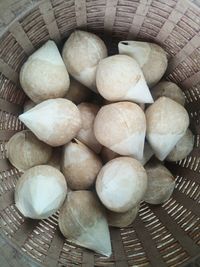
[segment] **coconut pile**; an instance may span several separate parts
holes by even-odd
[[[19,116],[19,120],[28,128],[15,134],[7,143],[7,157],[13,166],[17,168],[22,174],[17,183],[15,191],[15,204],[19,211],[26,217],[34,219],[45,219],[59,210],[59,217],[58,224],[61,232],[68,241],[109,257],[112,252],[109,230],[109,226],[118,227],[125,227],[131,224],[137,216],[141,202],[144,201],[152,205],[162,204],[170,198],[175,186],[175,179],[170,171],[164,166],[163,161],[178,161],[183,159],[193,150],[194,138],[189,126],[189,115],[184,107],[185,99],[180,88],[172,82],[161,80],[167,68],[167,56],[165,51],[156,44],[136,41],[121,41],[118,45],[119,54],[109,56],[104,42],[97,35],[78,30],[71,34],[65,43],[61,55],[54,41],[48,41],[30,56],[21,68],[20,75],[20,82],[23,89],[29,99],[24,103],[24,113]]]

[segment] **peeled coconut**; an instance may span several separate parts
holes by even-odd
[[[66,95],[65,98],[72,101],[73,102],[77,105],[81,103],[82,102],[87,101],[91,96],[91,90],[86,87],[82,84],[71,77],[70,78],[70,85]]]
[[[103,106],[98,113],[95,119],[94,126],[94,133],[97,139],[102,145],[107,147],[113,151],[121,155],[125,155],[132,156],[140,160],[143,156],[143,151],[145,136],[146,126],[146,122],[144,113],[142,109],[136,104],[129,102],[120,102],[116,103]]]
[[[171,196],[175,187],[175,179],[169,170],[160,163],[156,161],[152,161],[152,162],[147,163],[145,167],[147,174],[148,180],[148,184],[146,192],[144,197],[144,201],[150,204],[161,204],[168,200]]]
[[[100,158],[90,149],[82,143],[76,139],[73,139],[70,143],[66,144],[63,148],[62,166],[61,168],[64,175],[70,188],[74,190],[82,190],[87,189],[93,185],[96,179],[97,175],[100,170],[102,166],[102,164]]]
[[[27,100],[24,104],[23,112],[24,111],[25,112],[29,110],[35,106],[36,105],[33,101],[29,99],[30,100]]]
[[[55,168],[51,166],[45,165],[40,165],[31,168],[24,173],[19,179],[16,186],[15,193],[15,200],[16,206],[23,215],[30,218],[35,219],[44,219],[50,216],[54,213],[60,208],[64,201],[67,193],[67,186],[65,178],[62,173]]]
[[[153,103],[153,99],[151,95],[148,87],[144,78],[144,76],[136,60],[128,56],[124,55],[114,55],[101,60],[97,68],[96,79],[97,88],[100,94],[106,99],[110,101],[120,101],[125,100],[132,101],[140,103]]]
[[[7,147],[7,156],[9,160],[12,164],[14,166],[21,171],[25,171],[34,166],[47,163],[51,156],[52,152],[52,148],[46,144],[39,140],[37,138],[32,132],[28,130],[24,130],[13,135],[6,145]]]
[[[168,97],[169,98],[175,101],[183,106],[184,106],[185,102],[185,98],[183,93],[181,89],[175,83],[167,81],[161,81],[155,86],[151,89],[151,93],[154,99],[155,100],[162,96]]]
[[[149,145],[147,141],[146,141],[144,145],[144,148],[143,157],[140,161],[142,165],[145,165],[151,158],[154,154],[154,152],[150,145]]]
[[[96,184],[96,190],[99,197],[101,201],[105,206],[109,210],[117,212],[125,212],[138,205],[143,198],[147,187],[147,176],[145,170],[140,162],[132,158],[126,157],[119,157],[112,160],[105,164],[99,173],[97,177]]]
[[[99,62],[103,58],[107,57],[107,49],[103,41],[96,35],[92,33],[87,32],[78,30],[75,30],[70,36],[65,43],[63,48],[62,55],[64,61],[66,65],[68,71],[71,75],[73,77],[78,81],[86,86],[96,92],[96,69]]]
[[[121,54],[128,55],[136,60],[142,70],[143,73],[146,81],[149,87],[151,87],[155,85],[161,79],[165,72],[167,68],[168,62],[166,53],[159,45],[152,43],[137,41],[122,41],[118,43],[119,54]]]
[[[177,143],[183,136],[188,128],[189,122],[189,117],[187,112],[184,107],[169,98],[165,97],[161,97],[146,110],[147,132],[147,139],[150,145],[154,151],[156,156],[159,160],[163,161],[172,150]]]
[[[47,100],[37,105],[30,110],[20,115],[19,118],[39,139],[48,144],[52,146],[60,146],[67,143],[74,138],[77,134],[81,127],[81,118],[80,113],[78,109],[75,104],[68,100],[59,98],[57,99],[53,99]]]
[[[78,191],[70,192],[60,212],[58,221],[60,230],[67,240],[80,246],[88,248],[98,253],[100,253],[106,256],[110,256],[112,252],[111,251],[111,244],[109,231],[104,210],[94,193],[89,191],[81,190],[83,191]]]
[[[166,159],[168,161],[178,161],[183,159],[187,156],[189,155],[193,148],[194,144],[194,137],[190,129],[187,129],[186,133],[184,135],[178,142],[173,149],[168,155]]]
[[[120,156],[120,155],[106,147],[103,147],[100,154],[101,158],[104,164],[105,163],[106,163],[111,160],[115,158]]]
[[[57,47],[54,41],[48,41],[29,57],[22,67],[20,73],[20,82],[22,87],[25,92],[34,103],[39,103],[45,100],[50,99],[57,98],[65,96],[69,87],[69,76],[67,70]]]
[[[50,158],[48,162],[47,161],[47,165],[49,165],[56,168],[56,169],[60,170],[61,168],[61,161],[62,151],[62,147],[56,147],[54,148],[53,148],[51,157]]]
[[[137,206],[132,208],[126,212],[121,213],[117,212],[112,212],[114,211],[107,210],[106,214],[107,216],[108,225],[110,226],[117,227],[126,227],[130,225],[135,219],[138,213],[139,209],[139,205]]]
[[[82,103],[78,105],[78,108],[80,112],[82,121],[82,127],[80,131],[78,133],[76,137],[79,140],[85,144],[95,152],[98,153],[101,151],[102,146],[97,140],[94,134],[93,126],[95,117],[98,112],[100,108],[96,105],[91,103]]]

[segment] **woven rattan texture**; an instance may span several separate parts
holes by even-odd
[[[23,253],[23,257],[31,257],[39,265],[51,267],[60,266],[75,267],[117,267],[150,266],[158,267],[167,266],[182,266],[200,257],[200,114],[200,6],[199,1],[172,0],[46,0],[9,0],[0,2],[0,200],[1,234],[10,244]],[[20,173],[6,161],[6,142],[15,132],[23,129],[23,125],[17,118],[22,109],[23,104],[26,98],[19,84],[18,75],[20,68],[28,55],[49,39],[54,39],[59,46],[76,27],[98,33],[107,43],[111,52],[115,52],[118,39],[135,39],[151,41],[158,43],[167,51],[169,58],[169,66],[166,74],[166,78],[179,84],[183,90],[186,98],[186,107],[189,113],[191,121],[191,128],[195,136],[195,147],[191,154],[184,160],[167,166],[173,171],[176,178],[176,189],[171,199],[160,207],[151,207],[144,203],[141,207],[138,217],[132,226],[122,229],[111,229],[111,234],[113,253],[109,259],[70,244],[61,236],[57,226],[58,213],[47,220],[39,221],[33,221],[23,218],[14,206],[13,191]]]

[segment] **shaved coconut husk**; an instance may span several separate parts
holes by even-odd
[[[143,151],[145,136],[146,126],[146,122],[144,113],[140,107],[136,104],[128,102],[120,102],[112,104],[103,106],[98,113],[95,119],[94,126],[94,133],[97,139],[102,145],[107,147],[113,151],[121,155],[126,155],[135,157],[137,159],[141,160],[143,156]]]
[[[65,96],[66,99],[70,100],[76,104],[77,105],[81,103],[82,102],[89,100],[91,96],[91,90],[86,87],[82,84],[71,77],[70,78],[70,85],[66,95]]]
[[[17,182],[15,193],[15,200],[16,206],[23,215],[30,218],[35,219],[44,219],[50,216],[56,212],[60,208],[63,203],[67,193],[67,186],[65,178],[62,173],[55,168],[47,165],[40,165],[29,169],[21,176]]]
[[[51,156],[52,152],[52,151],[51,147],[37,139],[37,138],[32,132],[28,130],[24,130],[13,135],[6,145],[7,147],[7,156],[9,160],[12,164],[14,166],[19,170],[22,171],[28,170],[30,168],[34,166],[43,164],[47,163]]]
[[[118,43],[119,54],[122,54],[130,56],[136,60],[141,68],[148,86],[152,87],[153,86],[161,79],[167,68],[168,63],[167,58],[166,52],[159,46],[157,44],[145,42],[137,41],[122,41]]]
[[[48,162],[47,165],[49,165],[56,168],[56,169],[60,170],[61,168],[61,161],[62,151],[62,147],[56,147],[54,148],[53,148],[51,157]]]
[[[75,30],[70,36],[65,43],[63,48],[62,55],[64,61],[68,71],[75,79],[97,93],[96,86],[96,69],[99,62],[103,58],[107,57],[107,49],[103,41],[96,35],[92,33],[87,32],[78,30]]]
[[[156,86],[151,89],[152,97],[153,95],[154,100],[157,100],[159,97],[164,96],[169,98],[175,101],[183,106],[184,106],[185,102],[185,98],[183,93],[181,89],[175,83],[167,81],[160,81]]]
[[[96,179],[96,177],[102,166],[102,164],[100,158],[90,149],[82,143],[76,139],[73,139],[70,143],[66,144],[63,148],[62,166],[61,168],[64,175],[70,188],[74,190],[82,190],[90,188],[94,183]]]
[[[145,167],[147,174],[148,180],[148,184],[146,192],[144,197],[144,201],[150,204],[161,204],[168,200],[171,196],[175,187],[175,179],[169,170],[160,163],[160,162],[156,161],[152,161],[152,162],[147,163]]]
[[[101,60],[97,68],[96,78],[97,88],[100,94],[106,99],[110,101],[120,101],[125,100],[132,101],[140,103],[153,103],[153,99],[151,95],[148,87],[145,80],[142,72],[137,62],[132,58],[128,56],[124,55],[114,55]]]
[[[109,210],[117,212],[125,212],[138,205],[143,198],[147,187],[147,176],[145,170],[139,161],[132,158],[126,157],[120,157],[110,161],[106,164],[102,168],[97,177],[96,184],[96,190],[99,197],[101,201],[105,206]]]
[[[147,139],[150,145],[154,151],[157,158],[161,161],[165,159],[185,133],[188,127],[189,123],[189,117],[187,112],[183,106],[172,100],[166,97],[160,97],[156,102],[146,109],[147,133]]]
[[[33,101],[29,99],[30,100],[27,100],[24,104],[23,112],[25,112],[29,110],[35,106],[36,105]]]
[[[122,213],[115,212],[108,210],[106,210],[107,219],[109,227],[110,226],[122,228],[120,227],[126,227],[130,225],[135,219],[138,213],[139,209],[139,205],[137,206],[132,208],[126,212]]]
[[[100,253],[106,256],[110,256],[112,252],[111,251],[111,244],[109,231],[104,210],[97,198],[93,192],[82,190],[84,191],[80,191],[70,192],[60,212],[58,221],[60,230],[67,240],[76,244],[90,249],[98,253]]]
[[[190,129],[187,129],[186,133],[184,135],[178,142],[173,149],[168,155],[166,159],[168,161],[178,161],[183,159],[190,154],[194,146],[194,137]]]
[[[106,147],[103,147],[100,154],[101,158],[104,164],[105,163],[106,163],[111,160],[115,158],[120,156],[120,155]]]
[[[80,112],[82,121],[82,127],[78,133],[76,137],[76,138],[82,142],[94,151],[94,152],[99,153],[100,153],[102,146],[97,140],[94,134],[93,126],[95,117],[99,110],[100,109],[99,106],[89,103],[80,103],[82,104],[78,105],[78,108]]]
[[[21,69],[20,74],[20,82],[22,87],[25,92],[34,103],[39,103],[45,100],[50,99],[62,97],[66,94],[69,87],[69,76],[67,70],[57,47],[54,41],[47,41],[45,44],[32,54],[24,64]]]
[[[77,134],[81,127],[81,118],[80,113],[78,109],[75,104],[70,101],[66,99],[59,99],[55,99],[47,100],[37,105],[30,110],[20,115],[19,118],[39,139],[48,144],[52,146],[59,146],[64,144],[68,142],[74,138]]]

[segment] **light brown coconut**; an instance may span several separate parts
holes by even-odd
[[[67,186],[65,178],[62,173],[55,168],[51,166],[45,165],[38,165],[27,170],[19,179],[16,186],[15,191],[15,200],[16,206],[24,216],[34,219],[44,219],[50,216],[54,213],[60,208],[64,201],[67,193]]]
[[[175,179],[169,170],[160,163],[160,162],[156,161],[152,161],[148,163],[147,163],[145,167],[147,174],[148,180],[148,184],[146,192],[144,197],[144,201],[150,204],[161,204],[168,200],[171,196],[173,192],[175,185]]]
[[[146,109],[147,132],[146,135],[148,141],[150,145],[154,151],[157,158],[161,161],[165,159],[185,133],[188,127],[189,123],[189,117],[187,112],[184,107],[179,104],[173,100],[169,98],[165,97],[160,97],[156,102]]]
[[[80,113],[78,109],[75,104],[68,100],[59,98],[55,99],[47,100],[37,105],[30,110],[20,115],[19,118],[39,139],[48,144],[52,146],[60,146],[67,143],[75,137],[80,129],[82,125]]]
[[[137,41],[121,41],[118,45],[119,53],[122,54],[130,56],[136,60],[141,68],[148,86],[151,87],[158,83],[159,80],[161,79],[167,68],[168,62],[166,53],[159,45],[152,43]]]
[[[66,65],[68,71],[71,75],[73,77],[81,83],[96,92],[97,92],[96,87],[96,69],[99,62],[103,58],[107,57],[107,49],[103,41],[96,35],[92,33],[87,32],[78,30],[75,30],[69,37],[65,43],[63,48],[62,55],[64,61]]]
[[[80,246],[88,248],[98,253],[100,253],[106,256],[110,256],[112,252],[111,251],[111,244],[109,231],[104,210],[94,193],[89,191],[81,190],[83,191],[73,191],[69,193],[67,198],[60,212],[58,221],[60,230],[67,240]]]
[[[76,137],[76,138],[82,142],[90,148],[96,153],[100,153],[102,146],[97,140],[94,134],[93,126],[95,117],[98,112],[100,108],[96,105],[91,103],[86,103],[86,102],[78,105],[78,108],[80,112],[82,121],[82,127],[78,133]]]
[[[185,98],[183,93],[180,87],[178,87],[175,83],[167,81],[162,81],[157,84],[157,85],[152,88],[151,89],[151,93],[155,101],[156,100],[161,96],[165,96],[175,101],[183,106],[184,106],[185,102]]]
[[[82,143],[76,139],[73,139],[70,143],[66,144],[63,148],[63,154],[61,164],[61,168],[64,175],[70,188],[74,190],[82,190],[90,188],[95,182],[97,175],[101,168],[102,164],[100,158],[90,149]]]
[[[95,119],[94,126],[94,133],[97,139],[102,145],[107,147],[113,151],[121,155],[126,155],[135,157],[137,159],[142,159],[146,127],[146,121],[144,113],[142,109],[136,104],[129,102],[120,102],[116,103],[103,106],[98,113]]]
[[[194,137],[190,129],[187,129],[186,133],[184,135],[178,142],[173,149],[168,155],[166,159],[168,161],[178,161],[183,159],[190,154],[194,146]]]
[[[45,100],[50,99],[57,98],[65,96],[69,87],[69,76],[67,70],[57,47],[54,41],[47,41],[45,44],[32,54],[24,64],[21,69],[20,74],[20,82],[22,87],[25,92],[34,103],[39,103]]]
[[[112,160],[105,164],[99,173],[97,177],[96,184],[96,190],[99,197],[101,201],[105,206],[108,209],[115,212],[125,212],[138,205],[143,198],[147,187],[147,177],[146,172],[140,162],[132,158],[126,157],[119,157]]]
[[[110,226],[117,227],[121,228],[129,226],[135,219],[138,213],[139,209],[139,205],[137,206],[132,208],[126,212],[122,213],[115,212],[108,210],[106,210],[107,219],[109,227]]]
[[[89,100],[91,96],[91,90],[89,89],[85,86],[71,77],[70,78],[70,85],[66,95],[65,96],[66,99],[70,100],[77,105],[81,103]]]
[[[97,88],[100,94],[106,99],[112,102],[117,101],[125,101],[123,100],[133,101],[139,103],[153,103],[153,99],[151,95],[148,87],[144,78],[142,71],[139,66],[137,62],[132,58],[128,56],[124,55],[114,55],[101,60],[97,68],[96,79]]]
[[[39,140],[37,138],[32,132],[28,130],[24,130],[13,135],[6,145],[7,149],[7,156],[12,165],[16,167],[18,170],[23,171],[27,170],[32,167],[37,165],[46,164],[50,158],[52,153],[52,148],[46,144]]]

